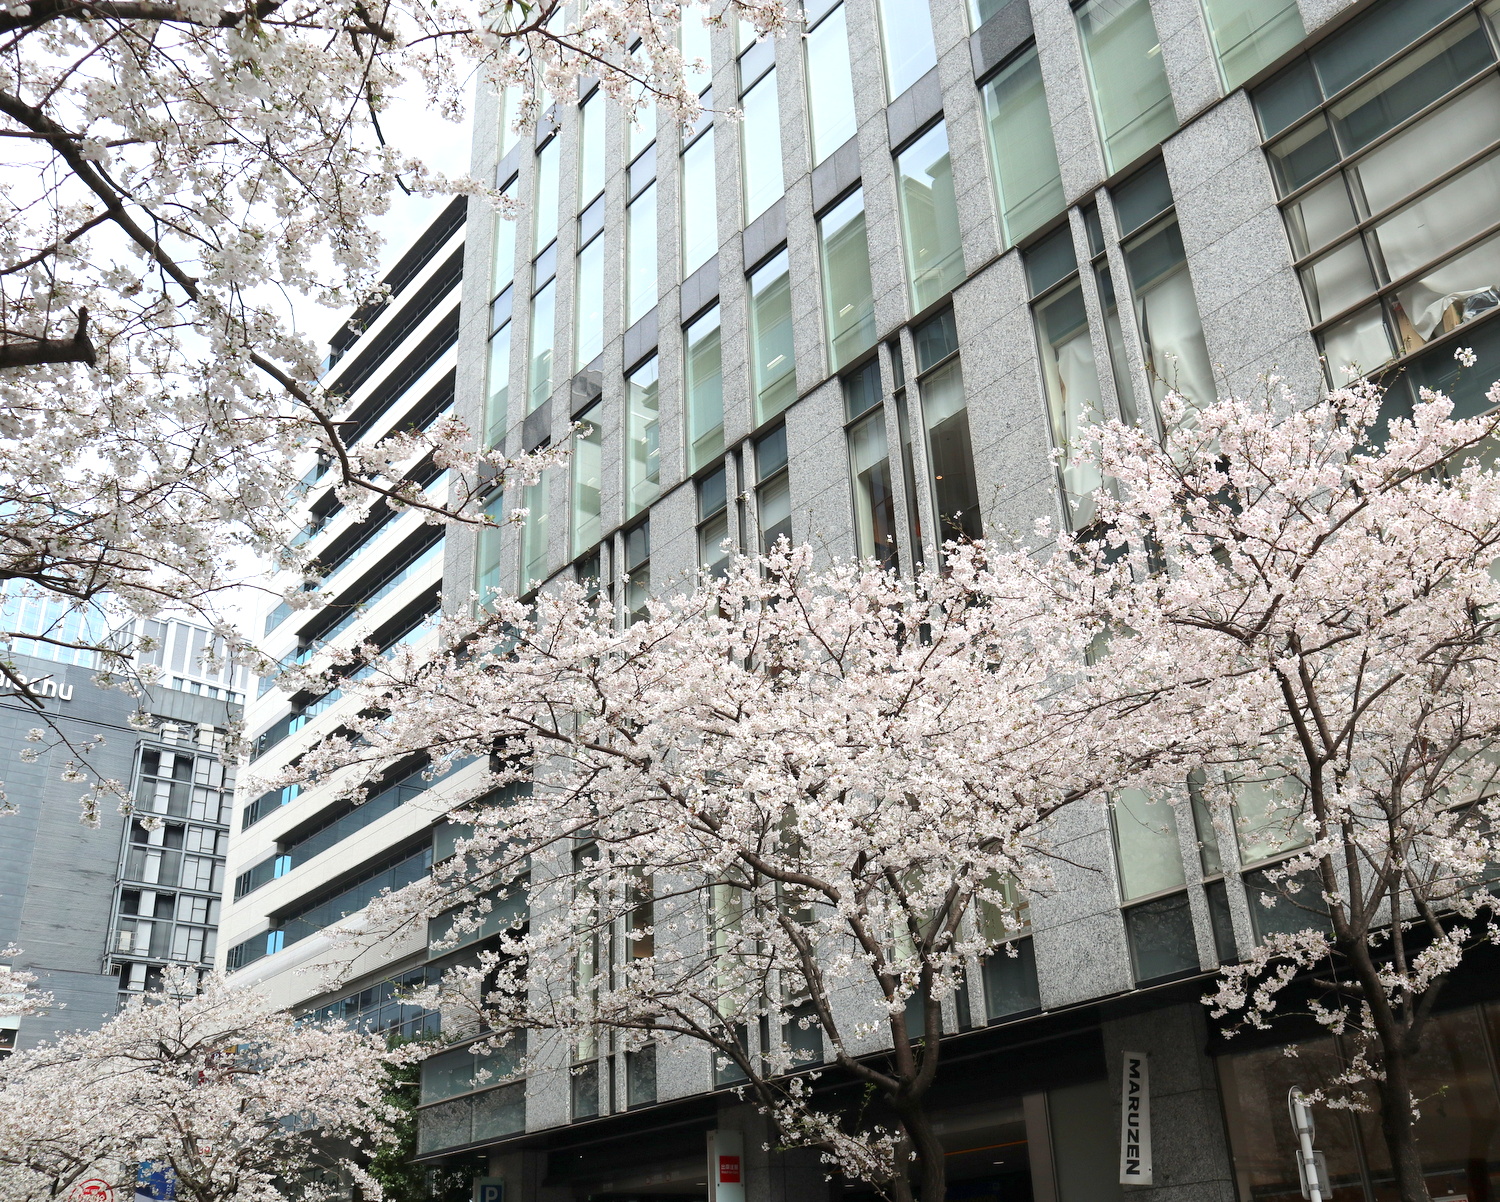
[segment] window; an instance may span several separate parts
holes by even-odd
[[[931,13],[926,0],[878,0],[880,22],[888,100],[894,100],[936,65],[936,53],[932,33]]]
[[[533,267],[533,289],[531,316],[528,398],[527,411],[532,412],[551,396],[555,331],[555,260],[556,245],[554,241],[536,260]]]
[[[747,224],[765,212],[784,192],[779,109],[777,93],[777,75],[774,65],[756,80],[745,80],[746,67],[760,52],[760,48],[772,50],[773,42],[761,42],[741,58],[742,89],[740,133],[744,218]]]
[[[919,375],[918,388],[926,434],[928,464],[940,544],[952,540],[981,538],[983,533],[954,316],[949,310],[914,330]]]
[[[697,11],[685,10],[679,31],[679,45],[683,58],[685,82],[690,90],[701,96],[712,83],[711,30]]]
[[[749,276],[752,385],[754,389],[756,424],[760,425],[783,410],[795,398],[796,388],[788,252],[784,249]]]
[[[578,419],[586,427],[575,438],[571,467],[571,508],[570,557],[576,558],[598,543],[602,536],[602,431],[601,427],[602,405],[595,404]]]
[[[842,381],[845,406],[855,513],[855,528],[857,552],[861,559],[875,559],[884,570],[897,570],[899,566],[896,529],[896,510],[881,393],[879,363],[873,359]]]
[[[1178,126],[1148,0],[1087,0],[1075,10],[1108,170],[1119,170],[1159,143]]]
[[[514,220],[496,214],[492,257],[492,293],[485,410],[485,446],[494,448],[503,439],[508,416],[511,339],[510,324],[515,263],[516,224]],[[501,191],[507,197],[514,192],[515,182],[513,178]]]
[[[556,237],[558,226],[559,202],[559,166],[561,143],[559,137],[553,136],[537,151],[532,210],[534,228],[533,253],[539,253]]]
[[[1006,243],[1013,244],[1061,212],[1065,204],[1057,156],[1036,48],[1032,46],[986,83],[982,91],[992,169]]]
[[[1102,481],[1096,466],[1079,461],[1084,426],[1103,417],[1098,373],[1069,226],[1065,225],[1027,252],[1025,259],[1033,296],[1033,317],[1037,333],[1052,443],[1060,452],[1058,467],[1068,521],[1074,530],[1086,526],[1093,518],[1092,494]]]
[[[907,272],[913,311],[919,313],[938,301],[963,280],[965,273],[954,184],[945,124],[941,120],[896,157],[897,179],[905,243]]]
[[[1306,34],[1295,0],[1204,0],[1204,11],[1226,89],[1232,90],[1269,63],[1299,43]]]
[[[575,309],[575,370],[582,370],[601,353],[603,345],[604,273],[603,197],[599,197],[579,219],[579,241],[581,248],[577,255]]]
[[[1175,808],[1170,801],[1135,790],[1125,790],[1114,798],[1111,810],[1123,903],[1128,903],[1123,911],[1136,980],[1139,984],[1199,970],[1199,961],[1177,829]]]
[[[650,555],[650,529],[648,520],[642,522],[624,535],[624,557],[626,621],[627,625],[649,616],[648,602],[651,594]]]
[[[657,299],[657,213],[654,151],[649,146],[646,152],[631,165],[629,176],[631,196],[626,215],[626,257],[627,325],[633,325],[656,305]]]
[[[498,96],[499,138],[499,157],[503,159],[515,145],[519,138],[519,133],[514,126],[519,115],[520,93],[518,87],[510,86],[501,90]]]
[[[844,7],[839,3],[804,36],[808,116],[814,165],[821,163],[856,133],[856,126],[851,69]]]
[[[857,190],[819,218],[819,233],[825,312],[832,370],[838,370],[875,343],[874,306],[862,190]]]
[[[719,309],[717,304],[685,329],[687,418],[686,431],[689,471],[695,472],[723,453],[723,393]]]
[[[527,512],[522,524],[521,541],[521,561],[518,588],[518,593],[526,593],[546,579],[548,562],[548,508],[550,477],[550,468],[535,482],[524,487],[522,495],[522,506]]]
[[[481,609],[493,603],[495,595],[501,584],[501,544],[505,518],[504,495],[498,494],[486,504],[483,512],[488,524],[479,529],[477,536],[475,588]]]
[[[1210,404],[1218,394],[1178,225],[1169,207],[1161,217],[1147,218],[1153,209],[1171,205],[1164,168],[1158,162],[1124,183],[1113,194],[1142,343],[1142,351],[1154,398],[1159,405],[1169,390],[1179,391],[1191,404]]]
[[[722,466],[714,472],[700,480],[697,485],[698,521],[698,561],[700,568],[714,576],[722,576],[727,572],[732,552],[725,545],[730,536],[726,469]]]
[[[785,427],[781,426],[755,441],[754,453],[757,481],[756,500],[761,552],[768,554],[775,548],[779,539],[791,540],[791,502],[789,482],[787,445]]]
[[[1496,334],[1455,332],[1500,310],[1500,223],[1487,199],[1500,181],[1500,82],[1495,73],[1495,30],[1454,0],[1424,4],[1387,0],[1350,22],[1262,87],[1252,97],[1261,122],[1311,320],[1332,384],[1403,358],[1402,389],[1438,383],[1452,370],[1452,346],[1422,352],[1447,339],[1484,343]],[[1479,377],[1456,382],[1459,416],[1487,407]]]
[[[627,395],[625,483],[627,517],[631,516],[649,506],[659,494],[660,482],[658,368],[657,357],[653,356],[627,376]]]
[[[626,1076],[626,1102],[628,1108],[655,1103],[657,1094],[656,1071],[656,1047],[651,1043],[639,1049],[625,1052]]]
[[[579,134],[580,142],[578,166],[579,180],[578,204],[580,209],[585,208],[603,192],[605,184],[605,107],[603,95],[597,89],[579,105]]]
[[[682,179],[682,277],[686,279],[717,252],[717,203],[716,199],[713,128],[709,126],[681,155]]]

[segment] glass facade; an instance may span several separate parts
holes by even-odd
[[[1207,23],[1226,88],[1233,89],[1300,42],[1306,34],[1296,0],[1203,0]]]
[[[719,309],[717,305],[685,329],[686,436],[689,471],[697,471],[724,452],[723,416],[723,388]]]
[[[1011,244],[1040,227],[1062,210],[1065,204],[1054,138],[1036,48],[1031,46],[982,86],[982,95],[992,168],[1005,240]]]
[[[605,133],[606,109],[604,97],[597,89],[579,105],[579,148],[577,165],[578,179],[578,204],[580,209],[587,207],[605,188]]]
[[[570,557],[576,558],[597,544],[602,536],[602,488],[603,466],[602,406],[596,404],[578,418],[584,428],[575,438],[571,464],[571,486]]]
[[[850,475],[854,501],[857,554],[863,559],[874,559],[886,570],[898,569],[897,514],[883,408],[878,360],[871,360],[842,381],[850,459]]]
[[[824,312],[830,351],[830,367],[836,371],[875,344],[874,302],[862,190],[856,190],[820,218],[818,225],[824,296]]]
[[[762,554],[771,552],[781,539],[791,540],[791,497],[788,467],[788,453],[785,427],[781,426],[757,439],[754,450],[756,477],[756,504]]]
[[[681,224],[682,277],[687,278],[717,253],[717,208],[714,153],[714,132],[710,127],[682,153]]]
[[[772,68],[744,91],[741,101],[740,139],[745,223],[753,221],[782,196],[784,189],[776,69]]]
[[[575,322],[575,370],[581,370],[596,358],[603,350],[605,236],[599,232],[578,252],[576,270]]]
[[[1149,0],[1085,0],[1075,11],[1108,170],[1118,170],[1145,153],[1176,129],[1177,122]]]
[[[522,506],[526,511],[521,530],[521,544],[520,567],[517,592],[524,594],[545,581],[548,575],[549,549],[549,500],[551,472],[549,468],[535,483],[525,486],[522,492]]]
[[[639,512],[656,499],[660,490],[658,361],[654,355],[627,376],[626,403],[625,511],[627,517]]]
[[[914,333],[919,374],[917,383],[926,437],[927,466],[940,545],[949,541],[983,537],[966,402],[954,316],[951,309],[918,327]]]
[[[856,123],[845,11],[841,3],[829,11],[804,37],[808,121],[814,166],[819,163],[855,135]]]
[[[906,254],[907,275],[913,311],[921,312],[952,291],[965,275],[956,198],[945,123],[937,123],[896,156],[896,172]]]
[[[560,171],[561,137],[553,136],[537,151],[531,213],[533,222],[533,253],[540,253],[557,235],[560,206],[559,181]]]
[[[549,279],[533,297],[531,309],[530,350],[528,380],[528,412],[535,410],[551,396],[555,331],[555,280]]]
[[[1500,225],[1489,199],[1500,182],[1500,85],[1495,24],[1468,4],[1386,0],[1341,28],[1253,94],[1311,320],[1332,384],[1379,369],[1395,358],[1407,360],[1404,388],[1433,382],[1432,365],[1451,370],[1452,348],[1422,352],[1453,335],[1465,344],[1493,342],[1494,334],[1455,332],[1500,310]],[[1458,384],[1460,414],[1486,407],[1478,377]]]
[[[722,465],[718,470],[699,480],[697,487],[698,521],[698,566],[713,577],[723,575],[727,569],[732,553],[729,543],[731,537],[727,488],[727,471]]]
[[[893,100],[936,66],[936,54],[932,32],[931,14],[926,0],[878,0],[878,4],[888,99]]]
[[[788,254],[784,249],[750,275],[749,284],[752,385],[754,389],[756,424],[761,424],[783,410],[796,397],[796,385]]]
[[[653,178],[632,200],[627,208],[626,225],[627,256],[626,269],[626,324],[632,326],[656,305],[658,284],[657,261],[657,220],[656,185]]]

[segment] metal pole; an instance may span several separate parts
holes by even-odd
[[[1313,1142],[1315,1128],[1310,1109],[1295,1085],[1289,1090],[1288,1105],[1292,1126],[1298,1140],[1298,1160],[1307,1197],[1313,1202],[1329,1202],[1324,1197],[1318,1172]]]

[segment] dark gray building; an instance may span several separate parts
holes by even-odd
[[[150,687],[139,697],[95,686],[93,668],[13,654],[7,660],[27,684],[32,701],[13,690],[0,696],[0,777],[16,812],[0,819],[0,945],[22,949],[12,965],[34,973],[61,1005],[46,1015],[23,1017],[1,1033],[5,1042],[26,1048],[60,1030],[97,1026],[128,996],[155,986],[170,963],[205,969],[213,960],[234,770],[223,758],[228,727],[239,708],[222,699],[171,688]],[[129,818],[107,799],[95,829],[80,821],[84,782],[63,780],[68,763],[92,740],[86,759],[91,770],[128,788],[136,813]],[[42,742],[29,742],[28,731],[44,728]],[[32,763],[21,756],[28,748],[39,752]]]

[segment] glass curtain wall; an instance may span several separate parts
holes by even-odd
[[[952,291],[965,275],[954,183],[945,124],[941,120],[896,156],[897,182],[905,245],[907,273],[913,312],[921,312]]]
[[[722,465],[718,470],[701,479],[697,486],[698,520],[697,534],[699,567],[712,576],[723,576],[727,571],[733,553],[726,541],[730,539],[730,530],[726,468]]]
[[[521,544],[521,558],[517,592],[522,595],[546,580],[548,566],[549,500],[551,470],[549,468],[536,482],[525,487],[522,494],[522,505],[527,511],[522,523]]]
[[[856,130],[852,77],[844,6],[840,3],[831,8],[804,36],[807,111],[810,130],[813,164],[819,164],[854,135]]]
[[[1217,397],[1217,386],[1203,335],[1202,325],[1164,167],[1159,160],[1114,189],[1112,195],[1142,343],[1142,351],[1154,398],[1158,406],[1170,390],[1180,392],[1190,404],[1207,404]]]
[[[936,65],[936,54],[932,31],[931,15],[927,0],[878,0],[878,4],[888,100],[894,100]]]
[[[492,272],[489,339],[485,412],[485,446],[496,447],[503,439],[508,418],[511,342],[510,325],[515,265],[516,221],[497,214],[495,219]],[[512,196],[515,186],[515,177],[502,187],[502,196]]]
[[[752,385],[755,396],[755,420],[757,427],[786,408],[796,396],[796,387],[788,252],[784,248],[749,276]]]
[[[1500,221],[1492,199],[1500,179],[1500,80],[1496,74],[1499,7],[1446,0],[1386,0],[1352,20],[1253,93],[1315,335],[1334,385],[1398,360],[1403,389],[1453,384],[1460,416],[1486,408],[1480,372],[1468,380],[1456,379],[1451,349],[1458,344],[1500,348],[1500,328],[1491,322],[1472,332],[1462,328],[1500,313]]]
[[[1006,242],[1012,245],[1063,210],[1065,202],[1051,122],[1047,107],[1037,52],[1033,44],[981,87],[994,183]]]
[[[842,380],[854,507],[857,552],[861,559],[875,559],[884,570],[899,570],[897,535],[897,515],[890,458],[888,448],[878,360],[872,359]]]
[[[717,250],[717,208],[714,154],[714,131],[711,124],[683,151],[681,158],[681,182],[682,278],[686,278],[714,256]]]
[[[626,391],[627,414],[626,419],[625,502],[626,516],[630,517],[648,507],[660,493],[658,358],[654,355],[628,375]]]
[[[740,135],[744,221],[747,225],[768,209],[784,192],[779,106],[773,39],[753,44],[740,55],[738,65],[742,115]]]
[[[1025,260],[1042,369],[1052,444],[1060,453],[1058,468],[1066,515],[1073,530],[1087,526],[1094,516],[1092,494],[1102,479],[1097,468],[1080,460],[1083,427],[1104,417],[1098,371],[1078,273],[1070,226],[1064,225],[1026,253]]]
[[[781,426],[756,440],[754,448],[756,475],[756,503],[761,552],[769,554],[783,538],[790,542],[792,531],[787,445],[785,427]]]
[[[1205,15],[1225,87],[1232,90],[1301,41],[1306,34],[1296,0],[1203,0]]]
[[[1095,109],[1109,171],[1119,170],[1152,148],[1178,127],[1149,0],[1087,0],[1075,9]]]
[[[955,322],[951,309],[914,330],[918,373],[917,385],[926,436],[928,463],[940,545],[951,540],[983,538],[983,531]]]
[[[575,437],[571,465],[571,487],[570,558],[576,558],[597,544],[602,536],[602,474],[603,470],[602,405],[596,404],[578,418],[584,428]]]
[[[687,457],[690,471],[694,473],[724,453],[723,421],[723,388],[719,306],[715,306],[684,330],[685,356]]]
[[[856,190],[821,217],[818,224],[826,325],[830,349],[830,367],[836,371],[870,348],[875,342],[874,306],[862,190]]]
[[[626,325],[631,327],[656,305],[658,287],[655,147],[650,145],[631,165],[628,176],[630,197],[626,212]]]

